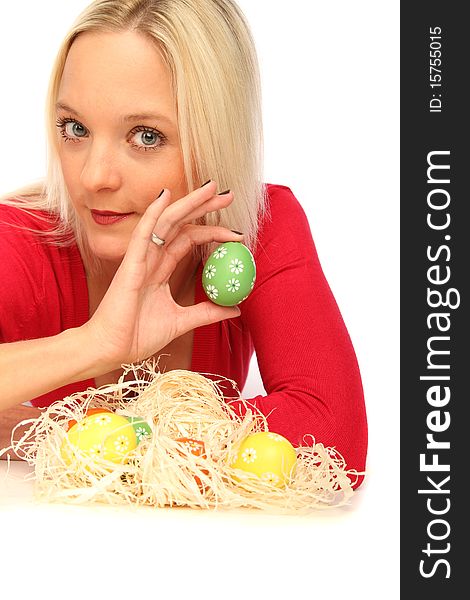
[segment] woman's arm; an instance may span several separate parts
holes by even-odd
[[[322,271],[304,212],[289,189],[270,185],[271,214],[261,230],[260,245],[256,253],[258,276],[254,291],[242,306],[242,318],[248,327],[253,340],[261,375],[267,395],[250,399],[268,418],[270,429],[285,436],[295,445],[305,445],[304,436],[309,433],[326,446],[334,446],[344,456],[348,468],[364,470],[367,447],[367,423],[360,372],[352,344],[337,305]]]
[[[11,432],[18,423],[24,420],[35,419],[39,417],[41,410],[37,408],[26,406],[16,406],[0,412],[0,451],[4,448],[11,446]],[[9,455],[12,460],[20,460],[11,450],[1,456],[0,459],[5,460]],[[20,435],[25,432],[28,426],[19,427],[15,435],[15,439],[19,439]]]
[[[0,344],[0,411],[16,405],[73,382],[92,378],[107,371],[107,363],[96,346],[90,328],[85,327],[70,329],[52,337],[4,344]]]

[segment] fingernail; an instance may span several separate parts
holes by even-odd
[[[229,193],[230,193],[230,189],[226,189],[228,190],[219,193],[218,195],[225,195]]]
[[[234,233],[240,235],[244,235],[243,233],[235,230],[230,230]]]
[[[203,187],[208,184],[212,181],[210,178],[209,180],[205,182],[205,183],[200,186]]]
[[[165,190],[165,188],[163,188],[157,198],[157,199],[161,197]]]

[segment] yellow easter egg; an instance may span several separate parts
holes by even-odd
[[[79,460],[79,456],[73,452],[78,450],[85,457],[97,460],[104,459],[119,464],[125,463],[129,453],[137,447],[137,439],[134,427],[126,417],[108,412],[104,412],[87,416],[69,429],[61,447],[61,455],[67,465],[71,465],[74,461]]]
[[[247,473],[251,473],[272,484],[277,487],[284,487],[286,483],[293,474],[297,460],[296,452],[293,446],[287,439],[280,435],[272,432],[257,432],[246,437],[236,449],[236,453],[230,464],[231,468],[239,469]]]

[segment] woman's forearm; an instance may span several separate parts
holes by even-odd
[[[88,329],[84,326],[79,328],[69,329],[55,336],[39,339],[4,344],[0,344],[0,411],[32,399],[70,383],[91,378],[111,370],[98,356],[96,346],[89,336]]]
[[[5,448],[9,447],[11,444],[11,433],[14,427],[20,422],[24,420],[31,419],[39,417],[41,410],[35,407],[23,406],[15,406],[0,412],[0,451]],[[19,458],[11,451],[1,455],[0,460],[5,460],[9,455],[12,460],[19,460]],[[19,427],[15,435],[15,439],[19,439],[29,426],[27,425],[23,427]]]

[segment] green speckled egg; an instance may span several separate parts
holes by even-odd
[[[249,249],[240,242],[227,242],[218,246],[205,263],[202,274],[202,286],[209,299],[216,304],[223,306],[234,306],[246,299],[253,289],[256,277],[256,268],[253,256]]]

